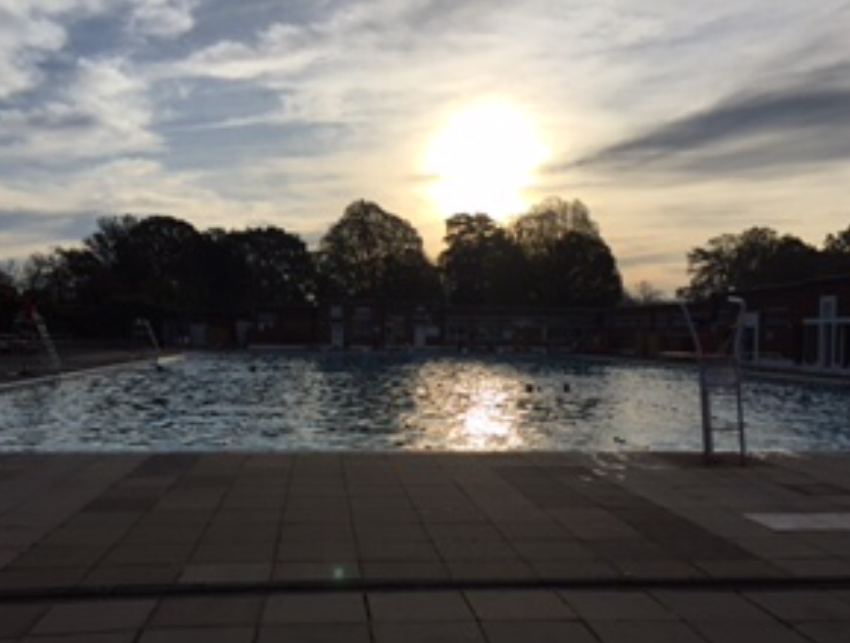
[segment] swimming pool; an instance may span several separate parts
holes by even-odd
[[[151,365],[138,365],[0,393],[0,451],[56,451],[373,449],[402,450],[688,450],[701,448],[696,373],[690,368],[588,360],[569,356],[529,355],[520,356],[320,353],[210,354],[200,353],[156,371]],[[850,450],[850,388],[749,379],[744,389],[749,443],[753,450]]]

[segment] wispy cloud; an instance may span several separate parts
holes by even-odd
[[[746,92],[726,98],[707,110],[670,122],[602,150],[577,162],[578,166],[600,166],[618,170],[721,173],[733,176],[741,172],[774,173],[780,170],[791,171],[804,164],[850,162],[850,84],[848,80],[849,64],[830,68],[809,75],[793,85],[770,91]]]
[[[128,29],[136,34],[149,37],[170,38],[181,35],[191,30],[194,25],[193,12],[200,0],[135,0],[132,7],[127,23]]]
[[[153,118],[146,87],[127,73],[121,60],[115,59],[79,60],[66,85],[57,91],[51,99],[31,106],[0,109],[0,162],[18,162],[27,161],[39,164],[65,163],[82,159],[100,158],[154,151],[160,147],[162,141],[149,129]]]

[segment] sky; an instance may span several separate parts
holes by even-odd
[[[364,197],[409,220],[420,230],[432,258],[440,252],[445,218],[461,208],[505,218],[551,195],[586,202],[616,255],[627,286],[646,279],[669,292],[686,282],[686,252],[716,235],[760,225],[795,234],[814,244],[850,224],[850,3],[846,0],[529,0],[310,0],[0,0],[0,261],[74,243],[93,231],[98,217],[124,213],[174,215],[203,228],[278,225],[314,244],[351,202]]]

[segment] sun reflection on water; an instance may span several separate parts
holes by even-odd
[[[460,440],[464,447],[475,450],[492,448],[497,445],[503,448],[521,447],[524,441],[511,420],[502,414],[501,410],[509,397],[504,393],[492,390],[485,390],[476,398],[471,399],[469,406],[463,418]]]
[[[435,372],[426,365],[417,374],[419,381],[415,405],[410,415],[410,424],[418,426],[422,436],[417,446],[422,448],[432,442],[443,448],[454,450],[480,450],[528,448],[528,441],[521,430],[518,411],[521,404],[522,387],[513,373],[503,373],[497,368],[476,368],[467,370],[462,378],[446,378],[445,371]]]

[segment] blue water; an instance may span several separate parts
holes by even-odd
[[[303,354],[194,354],[159,371],[146,364],[0,393],[0,450],[73,451],[236,449],[255,450],[327,449],[452,450],[688,450],[701,448],[697,377],[690,368],[586,360],[568,356],[438,356],[395,354]],[[752,379],[744,386],[749,445],[759,451],[850,450],[850,388]],[[730,401],[719,410],[729,418],[734,409]]]

